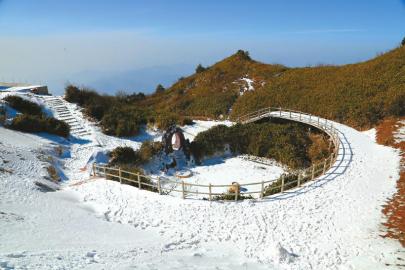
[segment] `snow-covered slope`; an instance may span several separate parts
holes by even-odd
[[[70,142],[44,134],[32,135],[8,130],[0,127],[0,168],[7,169],[0,172],[0,269],[242,269],[386,269],[386,264],[400,263],[397,258],[404,254],[397,242],[379,237],[384,228],[380,225],[383,219],[380,207],[395,190],[395,182],[398,177],[399,156],[395,150],[376,144],[371,137],[345,126],[336,124],[341,133],[342,146],[344,151],[335,167],[319,181],[281,195],[262,200],[233,203],[184,200],[169,196],[163,196],[103,179],[92,179],[84,183],[80,181],[89,179],[90,162],[105,159],[105,151],[120,145],[130,145],[137,148],[144,139],[159,139],[160,133],[148,132],[137,138],[120,139],[103,135],[95,125],[83,118],[78,108],[71,104],[65,104],[74,114],[80,124],[88,129],[89,134],[78,134]],[[65,176],[66,180],[62,185],[62,191],[45,193],[40,190],[32,183],[47,176],[46,168],[51,161]],[[201,123],[187,129],[191,136],[201,130]],[[59,156],[55,154],[55,147],[63,147],[63,154]],[[225,162],[221,171],[232,170],[232,166],[227,167]]]

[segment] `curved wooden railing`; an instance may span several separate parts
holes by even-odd
[[[261,198],[286,191],[293,188],[299,187],[307,182],[312,181],[324,174],[332,167],[337,158],[339,150],[340,142],[338,130],[334,127],[332,122],[326,119],[299,111],[271,107],[256,111],[237,118],[237,122],[244,124],[257,121],[261,119],[270,117],[286,119],[307,124],[312,126],[326,133],[330,138],[329,148],[332,153],[323,161],[312,165],[311,167],[288,174],[281,175],[278,179],[235,185],[207,185],[188,183],[183,180],[174,180],[162,177],[154,177],[126,171],[118,168],[107,167],[103,165],[93,164],[93,175],[98,175],[127,184],[135,186],[141,189],[146,189],[158,192],[160,194],[166,194],[174,192],[180,193],[183,199],[193,196],[209,200],[228,199],[237,200],[249,197],[257,197]],[[226,192],[231,189],[235,190],[232,192]],[[250,187],[254,191],[249,191]],[[243,192],[240,190],[248,190]]]

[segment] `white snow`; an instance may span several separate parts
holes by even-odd
[[[384,229],[381,224],[384,220],[381,210],[384,203],[395,191],[395,183],[398,178],[400,157],[396,150],[376,144],[370,137],[344,125],[334,123],[340,132],[341,146],[337,163],[328,173],[317,181],[291,191],[262,200],[249,200],[241,202],[212,202],[164,196],[103,179],[89,179],[90,161],[106,159],[106,151],[122,144],[138,147],[145,138],[159,140],[160,134],[149,130],[139,137],[124,139],[103,135],[95,125],[84,119],[76,105],[65,104],[77,122],[89,132],[70,141],[44,134],[32,135],[0,128],[0,167],[12,172],[0,171],[0,269],[245,269],[386,269],[386,264],[402,263],[397,258],[403,256],[403,250],[397,241],[380,237]],[[245,171],[254,172],[251,178],[261,177],[265,170],[254,167],[259,165],[240,160],[236,157],[194,168],[196,181],[207,182],[219,173],[222,181],[243,181]],[[49,162],[56,164],[68,179],[62,184],[62,191],[47,193],[39,191],[32,182],[45,178]],[[211,123],[197,122],[197,126],[184,128],[191,133],[190,139],[206,125],[210,127]],[[60,146],[64,149],[62,156],[55,155],[55,148]],[[274,168],[268,168],[267,173],[276,175],[281,172]]]
[[[255,90],[253,85],[254,81],[247,76],[249,75],[246,75],[246,76],[239,79],[239,80],[233,83],[240,84],[242,81],[242,85],[239,93],[241,96],[245,93],[249,91],[253,91]]]
[[[401,120],[403,121],[399,121],[398,125],[399,125],[398,131],[394,134],[395,139],[397,143],[404,141],[405,141],[405,120]]]

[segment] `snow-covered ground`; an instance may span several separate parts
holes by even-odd
[[[75,115],[77,121],[89,130],[89,135],[79,135],[69,141],[44,134],[32,135],[0,128],[0,168],[7,169],[0,172],[0,269],[207,269],[386,269],[387,264],[401,263],[398,258],[403,257],[404,251],[396,241],[379,237],[384,228],[380,225],[383,221],[382,205],[394,192],[399,170],[399,156],[396,150],[376,144],[371,133],[364,134],[346,126],[337,124],[342,144],[337,163],[327,174],[317,181],[296,190],[262,200],[249,200],[241,202],[210,202],[198,200],[184,200],[174,197],[160,195],[103,179],[92,179],[84,184],[72,185],[82,180],[87,180],[90,172],[89,163],[105,158],[105,151],[120,145],[129,145],[137,148],[144,139],[159,140],[160,134],[149,131],[136,138],[120,139],[102,134],[95,125],[84,119],[76,106],[66,103],[67,108]],[[251,169],[247,163],[240,163],[234,158],[213,166],[196,167],[195,177],[203,177],[195,180],[203,182],[208,180],[218,172],[233,181]],[[60,192],[42,192],[32,183],[47,176],[46,169],[51,161],[66,177]],[[205,123],[201,122],[187,129],[190,134],[199,133]],[[61,156],[55,155],[55,148],[61,146],[64,150]],[[252,165],[253,170],[259,174],[264,170],[256,168]],[[206,122],[207,128],[213,122]]]

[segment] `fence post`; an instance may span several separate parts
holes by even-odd
[[[301,111],[299,114],[299,119],[301,122]]]
[[[137,173],[138,187],[140,190],[141,188],[141,184],[140,173]]]
[[[333,153],[330,157],[330,167],[329,165],[330,169],[333,165],[333,161],[334,161],[333,157]]]
[[[281,106],[279,109],[279,114],[281,118],[282,111],[281,110]]]
[[[183,179],[182,184],[182,198],[185,199],[185,184]]]
[[[120,171],[118,171],[119,173],[119,178],[120,184],[122,184],[121,173],[121,169],[120,166],[118,170]]]
[[[281,193],[285,192],[284,191],[284,188],[285,176],[286,175],[282,174],[281,179]]]
[[[326,170],[326,165],[327,161],[326,163],[327,159],[325,159],[323,165],[323,174],[325,174]]]
[[[313,164],[312,169],[312,173],[311,180],[314,180],[315,174],[315,164]]]
[[[262,181],[261,185],[261,189],[260,198],[263,198],[264,196],[264,181]]]
[[[211,183],[209,183],[209,201],[213,200],[212,199],[212,193],[211,195],[212,191]]]
[[[96,176],[96,167],[94,162],[92,165],[93,172],[93,176]]]
[[[160,176],[158,176],[158,192],[161,196],[161,185]]]
[[[297,187],[300,187],[301,181],[301,173],[299,173],[298,176]]]

